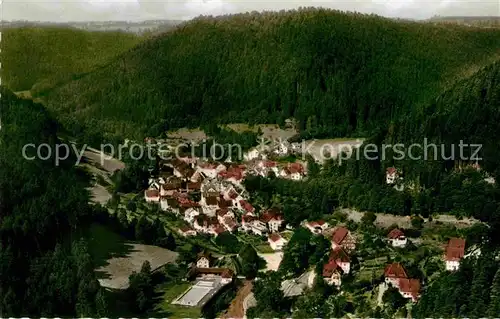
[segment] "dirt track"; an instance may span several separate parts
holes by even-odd
[[[244,285],[238,291],[236,296],[231,303],[227,311],[221,317],[221,319],[238,318],[242,318],[245,316],[244,301],[247,296],[251,293],[253,286],[252,281],[245,281]]]

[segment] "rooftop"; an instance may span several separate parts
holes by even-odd
[[[407,275],[405,270],[403,266],[399,263],[394,263],[387,265],[384,272],[384,276],[390,278],[407,278]]]
[[[207,303],[224,285],[219,277],[215,277],[213,278],[204,278],[196,281],[196,283],[171,303],[185,306],[197,307],[201,307]]]

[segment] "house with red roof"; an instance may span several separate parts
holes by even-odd
[[[287,242],[287,240],[283,238],[280,234],[276,233],[271,233],[268,237],[268,241],[271,247],[274,251],[282,251]]]
[[[201,163],[200,163],[198,167],[198,171],[202,173],[208,178],[216,178],[219,172],[226,170],[226,167],[222,164],[218,163],[214,163],[205,162]]]
[[[240,200],[240,201],[236,203],[240,205],[237,205],[239,209],[245,211],[245,213],[254,213],[255,209],[252,205],[245,200]]]
[[[280,171],[277,162],[269,160],[262,160],[257,163],[256,172],[257,170],[258,174],[264,177],[267,177],[270,172],[272,172],[277,176],[279,175]]]
[[[226,216],[222,219],[221,224],[228,232],[232,232],[236,230],[238,226],[238,225],[236,221],[233,216]]]
[[[250,214],[246,214],[242,216],[241,222],[242,228],[244,231],[251,232],[257,235],[261,236],[268,232],[267,226],[255,216]]]
[[[405,236],[403,231],[397,228],[391,230],[388,235],[387,238],[388,238],[388,242],[394,247],[404,247],[406,246],[408,241],[406,237]]]
[[[465,239],[459,238],[451,238],[446,246],[445,251],[444,259],[446,264],[446,270],[451,271],[457,270],[459,268],[460,260],[464,257],[465,251],[465,243],[466,245]]]
[[[202,197],[200,203],[203,210],[203,213],[209,216],[215,216],[217,209],[219,209],[219,205],[218,196],[210,196],[208,197]]]
[[[284,222],[284,218],[281,212],[278,208],[273,207],[265,211],[260,217],[260,221],[261,221],[265,224],[266,224],[270,232],[275,233],[273,232],[278,232]]]
[[[160,192],[156,189],[149,189],[145,191],[145,198],[146,202],[159,202],[160,200]]]
[[[342,270],[338,264],[333,260],[329,260],[325,265],[324,263],[322,274],[323,278],[327,284],[331,285],[333,284],[338,287],[342,286],[341,285],[341,280]]]
[[[209,234],[213,234],[216,237],[226,231],[226,228],[222,225],[218,223],[211,225],[211,226],[208,231]]]
[[[235,166],[230,166],[227,170],[221,171],[217,175],[227,181],[237,184],[241,183],[244,177],[245,173],[245,169],[241,167]]]
[[[410,299],[414,302],[417,302],[419,297],[420,297],[420,291],[421,287],[420,282],[418,279],[400,279],[399,281],[399,285],[398,289],[401,295],[405,298]]]
[[[293,163],[289,163],[283,170],[283,174],[285,178],[288,178],[294,180],[301,180],[305,174],[305,169],[303,165],[300,163],[297,162]]]
[[[350,259],[348,255],[342,248],[338,247],[330,252],[330,255],[327,263],[323,267],[322,275],[325,282],[331,285],[332,284],[339,286],[341,285],[341,278],[342,274],[348,274],[350,271]]]
[[[179,207],[183,208],[181,209],[185,209],[197,207],[201,206],[197,203],[187,198],[183,197],[178,197],[177,200],[179,204]]]
[[[394,167],[388,167],[386,170],[386,183],[390,185],[395,184],[398,177],[398,172],[396,168]]]
[[[348,255],[345,250],[340,247],[336,247],[338,248],[332,250],[330,253],[329,260],[334,260],[339,266],[343,271],[346,274],[350,273],[350,259]]]
[[[406,272],[403,266],[399,263],[392,263],[385,266],[384,275],[386,284],[389,284],[395,287],[399,287],[399,280],[402,279],[407,279],[408,277]]]
[[[342,248],[348,252],[351,252],[355,250],[356,245],[356,241],[354,237],[349,231],[347,228],[343,227],[338,227],[334,232],[332,236],[331,242],[332,244],[332,249],[337,249],[335,248],[340,247]]]
[[[391,263],[385,267],[384,275],[386,284],[389,284],[398,289],[401,295],[405,298],[410,299],[415,302],[419,299],[421,285],[419,279],[413,279],[409,278],[403,266],[399,263]]]
[[[323,220],[319,220],[317,221],[308,221],[304,223],[304,226],[308,229],[314,234],[320,234],[329,227],[328,223],[327,223]]]
[[[216,211],[216,215],[220,223],[225,219],[223,218],[230,217],[234,218],[234,213],[230,210],[226,208],[221,208]]]

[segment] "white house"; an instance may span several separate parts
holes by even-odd
[[[178,229],[179,234],[185,237],[190,236],[196,236],[196,231],[190,227],[186,226],[184,226]]]
[[[400,263],[393,263],[386,265],[384,272],[385,283],[389,285],[391,285],[398,288],[400,279],[407,279],[408,277],[404,268]]]
[[[184,213],[184,220],[188,222],[189,223],[193,223],[196,216],[197,216],[201,213],[195,208],[188,208]]]
[[[268,228],[271,233],[278,232],[284,222],[284,219],[282,215],[279,210],[280,209],[275,208],[271,208],[264,212],[260,217],[260,221],[267,225]]]
[[[321,220],[317,221],[315,221],[305,222],[304,226],[308,229],[314,234],[320,234],[325,230],[327,229],[329,225],[325,221]]]
[[[200,253],[198,257],[197,262],[196,264],[197,268],[210,268],[210,255],[205,253]]]
[[[404,234],[402,230],[395,228],[388,235],[388,240],[390,244],[394,247],[404,247],[406,246],[408,241]]]
[[[396,169],[397,168],[392,167],[388,167],[386,171],[386,183],[390,185],[395,183],[397,178],[398,173]]]
[[[283,156],[288,154],[290,149],[290,143],[285,140],[280,139],[276,139],[275,141],[274,148],[274,153],[280,156]]]
[[[260,151],[256,148],[252,148],[252,149],[248,151],[248,152],[244,154],[244,160],[246,161],[250,161],[259,158],[261,155]]]
[[[329,260],[323,267],[323,271],[322,275],[324,280],[327,284],[332,285],[332,284],[338,287],[342,286],[341,285],[341,275],[342,271],[339,265],[333,260]]]
[[[262,222],[255,217],[256,216],[247,215],[243,215],[242,217],[242,221],[241,225],[243,230],[248,232],[252,232],[256,235],[262,236],[263,235],[268,232],[267,226]]]
[[[282,251],[287,242],[282,236],[277,233],[273,233],[269,235],[268,240],[269,243],[272,249],[276,251]]]
[[[210,196],[212,197],[202,197],[201,202],[202,209],[204,214],[210,216],[215,216],[217,209],[219,209],[219,205],[218,198],[216,197]]]
[[[350,272],[350,259],[347,253],[343,249],[339,247],[340,248],[334,249],[332,250],[329,257],[329,260],[333,260],[342,270],[345,274],[349,274]]]
[[[152,178],[149,178],[148,183],[148,189],[151,189],[160,190],[160,186],[161,186],[159,182],[156,180]]]

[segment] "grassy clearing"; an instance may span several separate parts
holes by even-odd
[[[258,253],[274,253],[275,251],[271,248],[269,244],[261,244],[255,247],[255,248]]]
[[[293,236],[293,232],[291,231],[284,231],[286,232],[282,232],[281,235],[283,238],[289,241],[292,237]]]
[[[155,308],[155,312],[159,315],[164,316],[170,318],[201,318],[201,308],[195,307],[188,307],[177,305],[171,304],[172,300],[173,301],[188,289],[192,284],[188,282],[172,285],[168,285],[162,286],[158,288],[158,292],[161,296],[161,299]]]

